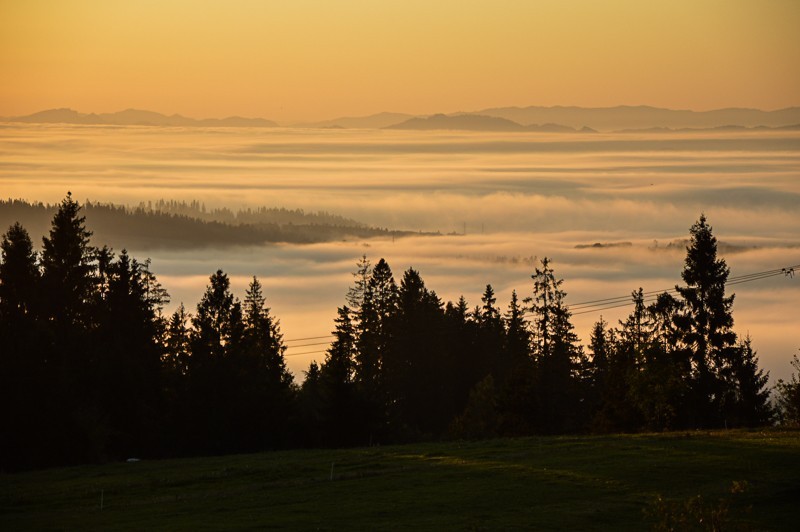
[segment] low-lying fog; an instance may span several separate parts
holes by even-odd
[[[70,189],[76,198],[130,204],[159,199],[200,200],[210,207],[276,206],[330,211],[377,226],[457,234],[435,237],[186,251],[131,250],[135,256],[153,258],[152,268],[172,296],[170,310],[182,300],[191,311],[202,294],[209,275],[219,267],[230,274],[240,298],[251,275],[258,275],[287,340],[326,335],[331,331],[337,306],[342,305],[357,259],[364,253],[374,262],[385,256],[399,281],[404,270],[413,266],[444,301],[457,299],[462,293],[474,307],[487,283],[492,283],[504,308],[514,288],[522,298],[531,293],[534,262],[548,255],[573,303],[624,295],[641,286],[646,290],[669,289],[679,282],[685,252],[666,244],[688,237],[688,228],[704,211],[722,245],[721,250],[735,276],[800,264],[800,132],[765,132],[577,134],[531,134],[341,130],[202,129],[33,125],[0,125],[0,197],[57,203]],[[789,376],[789,359],[800,347],[800,279],[781,276],[735,286],[734,318],[739,335],[750,333],[763,365],[774,378]],[[325,345],[288,349],[288,365],[299,379],[311,359],[323,360]],[[577,331],[584,343],[599,312],[574,316]],[[602,310],[603,319],[615,324],[630,308]],[[619,246],[575,247],[595,243],[627,243]]]

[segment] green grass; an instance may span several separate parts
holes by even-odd
[[[729,499],[731,520],[759,530],[796,530],[800,507],[800,432],[718,432],[504,439],[478,442],[453,442],[338,450],[306,450],[205,458],[119,463],[0,475],[0,530],[224,530],[228,529],[357,530],[415,529],[419,530],[494,529],[638,530],[651,527],[643,512],[658,495],[681,502],[699,494],[710,504]],[[732,482],[747,481],[746,492],[730,494]]]

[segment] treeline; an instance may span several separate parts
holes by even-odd
[[[132,208],[118,205],[90,202],[84,205],[85,215],[91,226],[97,228],[96,238],[109,244],[141,249],[167,248],[187,249],[241,245],[260,245],[268,243],[311,243],[332,241],[350,238],[399,237],[417,233],[370,227],[342,217],[325,213],[307,214],[302,211],[272,208],[245,209],[236,212],[225,209],[206,210],[199,202],[183,203],[162,201],[152,205],[141,205]],[[16,200],[0,200],[0,224],[4,227],[19,221],[33,234],[46,234],[50,220],[59,206]]]
[[[56,212],[41,252],[36,252],[25,228],[15,223],[3,237],[0,270],[0,401],[3,423],[1,465],[3,470],[113,459],[237,452],[290,447],[362,445],[446,437],[469,438],[546,433],[756,426],[771,420],[766,381],[748,337],[741,342],[732,331],[732,296],[724,295],[728,268],[716,255],[716,241],[703,217],[693,227],[678,299],[665,293],[646,307],[641,289],[633,294],[634,311],[615,328],[601,320],[593,328],[589,345],[582,348],[572,326],[562,284],[546,258],[535,268],[530,296],[520,301],[515,291],[505,312],[497,303],[492,287],[488,284],[479,305],[471,309],[463,298],[444,304],[412,268],[404,272],[398,285],[386,260],[371,264],[365,257],[359,262],[353,285],[336,319],[332,342],[322,364],[312,363],[301,386],[285,368],[283,335],[266,305],[259,281],[254,277],[242,302],[232,295],[227,275],[216,271],[192,315],[181,306],[170,317],[161,314],[168,297],[147,265],[122,252],[93,247],[79,205],[68,195]]]
[[[288,224],[301,225],[327,225],[343,227],[367,227],[364,223],[325,211],[307,212],[302,209],[293,209],[270,207],[245,208],[236,210],[223,207],[213,208],[206,208],[205,204],[197,200],[188,201],[181,201],[160,199],[154,202],[140,202],[137,208],[150,212],[183,215],[204,220],[215,221],[231,224],[273,224],[284,225]]]

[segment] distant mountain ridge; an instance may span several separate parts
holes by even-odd
[[[384,129],[424,130],[453,130],[486,131],[533,132],[547,132],[551,133],[558,132],[578,132],[575,128],[552,123],[540,125],[539,124],[523,125],[517,122],[504,118],[478,114],[465,114],[451,115],[437,114],[426,118],[416,117],[387,127]],[[579,131],[586,132],[594,132],[594,130],[584,127]]]
[[[379,129],[394,125],[410,119],[415,118],[415,115],[402,113],[384,112],[375,114],[356,117],[344,117],[328,120],[308,123],[296,124],[296,127],[340,128],[365,129]]]
[[[114,113],[95,114],[95,113],[84,114],[68,108],[62,108],[43,111],[25,116],[4,118],[3,120],[14,122],[37,123],[61,123],[91,125],[135,125],[158,126],[195,127],[278,127],[277,123],[261,118],[245,118],[236,116],[219,119],[195,119],[176,114],[170,116],[151,111],[130,109]]]
[[[603,131],[662,128],[667,129],[708,129],[729,126],[754,127],[780,127],[800,124],[800,107],[793,107],[772,111],[764,111],[756,109],[731,108],[706,111],[676,110],[645,106],[623,106],[599,108],[567,107],[558,106],[552,107],[529,106],[529,107],[509,107],[485,109],[472,114],[479,114],[507,119],[521,124],[540,123],[555,123],[574,128],[588,127]]]
[[[289,127],[343,129],[466,130],[471,131],[546,132],[642,131],[663,132],[691,130],[760,129],[796,129],[800,123],[800,106],[770,111],[741,108],[733,108],[704,111],[677,110],[645,106],[624,106],[593,108],[569,106],[530,106],[490,108],[472,112],[425,115],[386,112],[363,116],[351,116],[316,122],[294,124]],[[63,108],[43,111],[25,116],[0,118],[0,121],[31,123],[57,123],[99,125],[141,125],[187,127],[280,127],[276,122],[260,118],[231,117],[220,119],[195,119],[176,114],[168,115],[150,111],[131,109],[114,113],[87,114]]]

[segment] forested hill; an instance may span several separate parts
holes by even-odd
[[[198,202],[161,201],[141,205],[134,207],[88,202],[84,206],[87,228],[94,232],[94,240],[116,248],[126,247],[132,249],[177,248],[185,249],[241,245],[258,245],[268,243],[315,243],[355,238],[400,237],[418,233],[371,227],[351,219],[324,212],[311,213],[281,208],[263,208],[234,211],[227,209],[207,209]],[[26,227],[34,239],[47,233],[58,206],[10,199],[0,201],[0,225],[4,230],[17,221]]]

